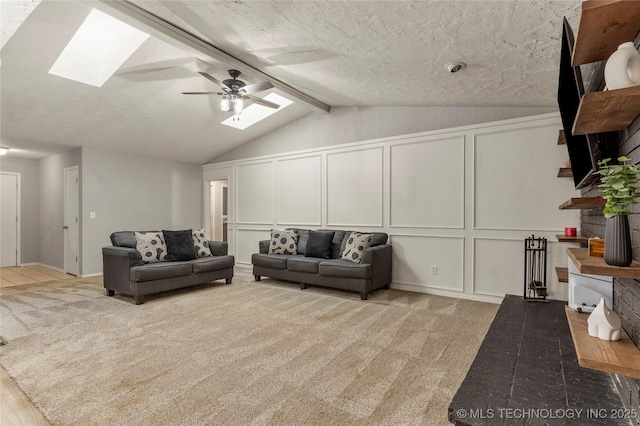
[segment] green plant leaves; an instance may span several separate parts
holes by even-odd
[[[605,217],[610,218],[617,215],[628,215],[632,213],[627,207],[638,202],[637,196],[640,195],[640,190],[638,184],[638,166],[631,164],[626,164],[630,159],[625,156],[620,156],[617,160],[622,164],[609,165],[610,157],[599,162],[600,169],[598,172],[601,176],[601,184],[597,186],[602,196],[606,201],[603,211]]]

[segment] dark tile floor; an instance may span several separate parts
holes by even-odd
[[[507,295],[502,304],[465,379],[449,406],[449,420],[456,425],[632,425],[631,421],[626,417],[634,413],[626,413],[610,374],[579,367],[564,309],[566,302],[552,301],[548,303],[528,302],[517,296]]]

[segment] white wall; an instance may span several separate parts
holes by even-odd
[[[270,228],[293,226],[388,232],[393,246],[393,288],[498,302],[505,293],[521,295],[523,291],[524,239],[533,234],[549,239],[547,282],[551,298],[566,299],[566,284],[557,283],[554,266],[566,266],[565,245],[555,242],[555,235],[566,227],[579,224],[579,211],[559,211],[558,206],[568,198],[580,195],[573,189],[572,180],[557,178],[558,169],[567,156],[565,147],[556,144],[561,122],[557,113],[359,142],[204,165],[204,182],[229,177],[230,210],[229,215],[230,248],[238,266],[250,266],[251,254],[257,252],[259,240],[268,239]],[[438,274],[432,275],[432,266],[437,266]]]
[[[553,112],[556,109],[545,107],[378,107],[333,107],[330,114],[309,114],[272,132],[260,137],[214,159],[209,162],[221,162],[274,154],[285,153],[297,150],[326,147],[378,138],[389,137],[456,127]]]
[[[92,148],[82,148],[82,163],[83,167],[81,179],[82,205],[81,209],[82,223],[82,275],[102,274],[102,247],[111,245],[109,237],[112,232],[126,230],[136,230],[189,229],[205,227],[202,214],[203,208],[202,166],[196,164],[132,155]],[[91,211],[96,213],[96,219],[89,218]]]
[[[64,233],[63,229],[64,221],[64,167],[79,166],[80,182],[82,186],[82,176],[83,170],[81,149],[79,148],[40,160],[40,184],[39,249],[39,263],[62,270],[64,269]],[[82,251],[82,227],[80,232],[81,236],[80,250]],[[80,197],[82,202],[82,193]],[[80,221],[82,226],[82,217]]]

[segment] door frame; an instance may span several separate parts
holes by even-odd
[[[69,171],[76,170],[78,173],[78,238],[77,242],[78,258],[78,277],[81,276],[80,270],[81,270],[80,266],[82,261],[82,255],[80,243],[81,239],[81,227],[80,204],[80,181],[79,165],[68,167],[63,168],[63,227],[67,216],[67,197],[66,174]],[[64,255],[63,268],[65,273],[68,273],[67,245],[67,233],[63,228],[63,251]]]
[[[17,229],[16,236],[16,266],[21,266],[21,222],[22,224],[21,215],[21,173],[19,172],[1,171],[0,174],[7,175],[11,175],[16,176],[16,203],[17,207],[16,209],[17,221],[16,225]]]

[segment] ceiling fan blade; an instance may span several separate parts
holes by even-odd
[[[262,105],[270,108],[277,109],[281,106],[279,105],[274,103],[258,97],[250,95],[246,95],[247,98],[251,99],[254,103]]]
[[[231,90],[230,88],[220,81],[215,78],[209,74],[204,72],[198,71],[199,73],[200,74],[207,79],[220,87],[224,90]]]
[[[189,95],[211,95],[215,94],[219,95],[223,95],[223,93],[217,92],[181,92],[182,94]]]
[[[274,87],[270,81],[264,81],[245,86],[241,89],[244,93],[249,94],[257,93],[266,90],[270,89]]]

